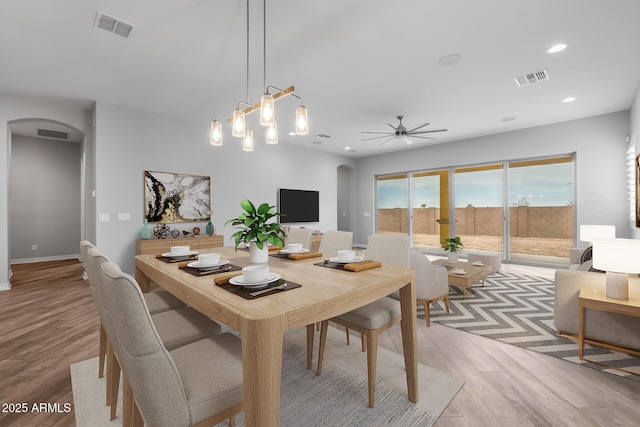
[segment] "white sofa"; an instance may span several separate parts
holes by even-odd
[[[560,333],[578,336],[578,301],[580,288],[596,288],[605,289],[605,274],[573,269],[560,269],[556,271],[555,279],[554,320],[556,329]],[[605,342],[640,351],[640,318],[588,309],[585,314],[585,338],[597,341]],[[629,277],[629,294],[640,294],[640,277]]]

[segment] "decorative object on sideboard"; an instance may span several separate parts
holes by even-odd
[[[263,28],[263,82],[264,92],[260,102],[252,105],[249,100],[249,42],[250,38],[249,11],[249,0],[247,0],[246,21],[246,83],[247,98],[246,102],[240,101],[230,117],[223,114],[217,114],[211,124],[210,144],[216,146],[221,146],[223,137],[222,125],[218,118],[226,117],[231,124],[233,136],[242,138],[243,151],[253,151],[254,147],[253,131],[247,127],[246,116],[254,111],[260,111],[259,125],[266,127],[266,144],[278,144],[277,124],[275,118],[275,101],[290,95],[300,100],[300,104],[295,111],[295,135],[308,135],[308,115],[302,99],[294,93],[294,86],[282,89],[266,84],[266,0],[263,0]],[[270,92],[271,88],[276,92],[273,96]],[[246,106],[245,110],[240,109],[241,104]]]
[[[201,230],[200,229],[199,227],[194,227],[193,230],[193,234],[195,235],[199,235]]]
[[[177,238],[180,237],[180,231],[177,229],[172,229],[170,234],[173,238]]]
[[[148,240],[152,238],[153,236],[153,232],[148,226],[148,220],[145,218],[143,221],[143,227],[140,232],[139,234],[140,238],[144,240]]]
[[[618,239],[602,239],[593,241],[593,267],[600,270],[606,271],[606,296],[609,298],[620,299],[624,300],[628,299],[628,282],[629,274],[640,274],[640,240],[616,238]]]
[[[167,224],[161,223],[159,223],[154,227],[153,232],[154,236],[155,236],[159,239],[164,239],[169,236],[171,232],[170,228]]]
[[[448,251],[449,253],[447,257],[449,263],[454,263],[458,262],[458,258],[459,252],[461,252],[464,246],[459,236],[456,236],[452,238],[447,238],[442,242],[444,251]]]
[[[174,223],[179,222],[196,222],[209,220],[205,213],[210,211],[210,176],[192,175],[168,172],[144,171],[144,195],[145,217],[150,222]]]
[[[250,246],[250,262],[254,264],[268,262],[268,246],[269,244],[285,247],[282,238],[286,236],[280,224],[276,222],[268,222],[281,214],[275,211],[275,207],[265,203],[260,204],[257,209],[251,201],[245,199],[241,201],[241,206],[244,211],[237,218],[233,218],[227,221],[225,225],[230,223],[234,226],[240,226],[240,230],[236,232],[231,236],[234,242],[236,251],[240,242]]]
[[[214,233],[214,227],[212,223],[212,219],[213,211],[212,209],[209,213],[209,220],[206,226],[206,233],[208,236],[212,236]]]

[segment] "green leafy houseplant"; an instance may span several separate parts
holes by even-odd
[[[271,219],[281,215],[275,211],[275,206],[271,206],[266,203],[260,204],[257,209],[251,201],[245,199],[241,201],[241,206],[244,211],[236,218],[228,220],[225,225],[230,223],[234,226],[241,226],[242,229],[231,235],[235,242],[235,249],[237,250],[239,243],[249,244],[251,241],[255,241],[258,248],[263,249],[265,242],[284,247],[284,243],[281,237],[286,236],[279,223],[266,223]]]
[[[457,252],[455,253],[462,251],[464,245],[463,245],[459,236],[456,236],[452,238],[446,238],[443,242],[444,246],[443,247],[444,251]]]

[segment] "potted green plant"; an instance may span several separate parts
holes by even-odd
[[[461,252],[464,246],[459,236],[456,236],[452,238],[448,238],[444,239],[443,244],[443,249],[449,252],[448,256],[448,260],[450,263],[454,263],[458,261],[458,253]]]
[[[234,226],[239,226],[242,228],[231,236],[233,237],[236,251],[240,243],[248,244],[250,249],[250,263],[263,263],[268,262],[268,243],[282,247],[284,246],[282,238],[285,234],[279,223],[269,221],[282,214],[275,211],[275,207],[265,203],[260,204],[257,209],[251,201],[245,199],[241,201],[241,206],[244,211],[237,218],[233,218],[227,221],[225,225],[230,223]]]

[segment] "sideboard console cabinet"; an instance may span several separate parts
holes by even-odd
[[[154,238],[148,240],[136,239],[136,255],[155,253],[165,253],[170,251],[172,246],[178,246],[182,245],[186,246],[190,246],[191,250],[195,250],[202,249],[220,247],[224,246],[224,237],[220,235],[207,236],[209,235],[198,235],[196,236],[160,239]]]

